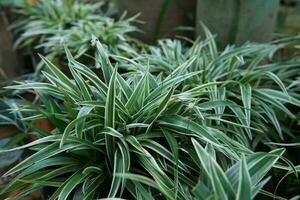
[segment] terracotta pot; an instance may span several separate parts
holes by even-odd
[[[20,131],[14,126],[12,125],[0,125],[0,139],[8,138],[16,136]]]
[[[42,130],[46,132],[50,132],[49,133],[54,129],[50,123],[47,119],[39,119],[41,120],[37,120],[33,122],[33,125],[37,128]]]

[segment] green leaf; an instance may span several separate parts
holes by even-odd
[[[268,172],[274,165],[280,157],[284,153],[285,149],[276,149],[268,153],[263,153],[261,152],[255,153],[246,157],[247,165],[249,174],[251,178],[251,182],[253,186],[259,182]],[[238,188],[237,187],[239,180],[238,172],[240,167],[240,162],[238,162],[226,171],[226,174],[228,178],[232,184],[234,188]]]
[[[245,113],[247,124],[249,126],[250,126],[251,120],[250,118],[251,114],[251,88],[250,84],[240,84],[241,94],[242,99],[244,107]]]
[[[76,134],[78,138],[82,138],[82,132],[85,126],[85,119],[87,118],[83,118],[80,122],[79,120],[78,123],[76,125]],[[95,108],[93,107],[84,107],[86,106],[82,107],[78,113],[77,118],[81,118],[79,117],[87,115]]]
[[[197,154],[197,155],[200,160],[202,167],[205,169],[206,173],[209,177],[215,192],[220,199],[230,199],[235,197],[235,194],[231,185],[226,175],[222,170],[221,168],[216,162],[196,140],[192,138],[192,142]]]
[[[96,50],[97,48],[96,55],[96,61],[100,63],[99,64],[103,72],[104,78],[106,83],[109,83],[111,79],[111,77],[113,73],[113,68],[110,62],[107,54],[101,43],[97,40],[96,45]]]
[[[251,188],[251,180],[246,161],[246,159],[243,155],[240,166],[239,179],[240,179],[238,189],[237,195],[237,199],[241,199],[250,200],[252,199]]]
[[[149,125],[146,131],[147,134],[151,128],[153,124],[157,119],[165,110],[174,92],[175,88],[172,88],[166,95],[162,100],[157,109],[157,111],[154,118]]]
[[[251,92],[251,88],[250,84],[246,83],[248,84],[240,84],[241,95],[244,107],[244,110],[246,118],[246,122],[247,126],[250,126],[251,124],[251,97],[252,99]],[[249,129],[246,129],[248,134],[249,138],[252,139],[252,135]]]
[[[289,96],[288,92],[287,92],[286,88],[283,83],[277,75],[271,72],[266,72],[266,75],[270,78],[275,82],[276,82],[283,92],[288,96]]]
[[[88,101],[92,100],[92,98],[90,94],[89,95],[89,91],[88,87],[83,78],[80,74],[71,67],[69,67],[72,74],[78,86],[79,87],[82,94],[82,96],[83,100]]]
[[[124,178],[129,179],[133,181],[139,182],[141,183],[149,186],[156,189],[161,192],[169,199],[173,199],[172,196],[171,196],[159,187],[156,182],[155,182],[151,179],[144,176],[135,174],[127,173],[125,174],[120,174],[119,176],[123,177]]]
[[[73,128],[77,126],[78,126],[79,122],[82,122],[82,120],[90,117],[99,117],[99,115],[93,114],[84,114],[86,115],[81,115],[77,118],[72,121],[72,122],[68,124],[63,133],[60,144],[60,147],[61,149],[65,142],[65,141],[70,134]],[[90,111],[89,108],[88,111]]]
[[[78,185],[83,182],[83,181],[85,177],[82,173],[78,171],[78,172],[72,175],[64,184],[63,188],[62,188],[60,193],[58,197],[58,200],[67,200],[67,199],[70,194],[75,188]]]
[[[128,110],[132,112],[137,109],[138,104],[138,100],[140,100],[145,90],[147,78],[147,74],[145,74],[141,80],[139,82],[135,88],[132,94],[125,105]]]
[[[117,150],[115,153],[114,162],[113,177],[110,190],[108,196],[109,197],[115,197],[120,187],[122,181],[123,183],[124,179],[122,176],[118,176],[124,174],[127,170],[123,168],[127,167],[124,165],[124,159],[126,159],[126,158],[121,156],[123,155]]]
[[[78,95],[78,90],[77,88],[67,76],[63,73],[54,65],[45,57],[41,55],[40,56],[43,61],[54,75],[61,81],[62,85],[65,85],[75,93]]]
[[[163,133],[167,140],[171,150],[174,156],[176,163],[179,157],[178,149],[179,150],[178,144],[176,140],[176,139],[173,134],[168,131],[169,130],[162,129]]]
[[[217,176],[220,174],[216,171],[219,169],[216,169],[217,166],[213,164],[212,165],[212,160],[210,157],[210,160],[209,160],[211,164],[210,163],[210,168],[211,180],[214,191],[216,193],[217,199],[224,200],[225,200],[229,199],[227,195],[227,192],[229,191],[225,191],[224,185],[222,183],[221,177]],[[224,183],[227,184],[229,183]]]
[[[108,89],[107,94],[105,108],[105,127],[109,127],[114,129],[115,125],[115,102],[116,88],[115,83],[116,85],[116,80],[117,68],[115,68],[115,69],[110,80]],[[114,139],[114,138],[109,135],[105,135],[106,148],[108,156],[109,159],[112,164],[114,159],[115,146]]]

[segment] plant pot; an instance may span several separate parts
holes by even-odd
[[[120,7],[122,11],[128,11],[128,16],[132,16],[141,13],[138,19],[146,23],[138,24],[138,27],[145,33],[143,34],[138,33],[137,37],[142,40],[146,42],[154,42],[157,38],[166,37],[171,37],[177,35],[192,36],[192,32],[188,32],[176,31],[175,28],[182,26],[194,26],[193,14],[195,13],[196,0],[154,0],[150,1],[146,0],[118,0],[117,2]]]
[[[249,1],[239,0],[198,0],[197,5],[196,29],[198,34],[203,34],[202,28],[199,22],[202,22],[209,28],[211,32],[217,35],[217,40],[224,48],[228,43],[240,45],[247,41],[260,42],[267,42],[271,40],[273,35],[273,29],[275,25],[279,0],[253,0]]]
[[[33,122],[34,127],[35,127],[42,130],[43,131],[50,133],[53,129],[53,128],[50,123],[47,119],[39,119],[41,120],[37,120]]]

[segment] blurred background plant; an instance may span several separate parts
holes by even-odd
[[[55,58],[57,63],[64,62],[63,47],[67,46],[73,54],[83,62],[88,62],[93,63],[94,61],[91,49],[92,49],[91,40],[93,36],[98,39],[112,51],[118,54],[125,54],[132,49],[134,45],[128,45],[134,41],[128,34],[132,32],[137,31],[136,27],[132,25],[137,17],[125,18],[125,14],[115,21],[116,11],[111,4],[108,4],[104,1],[96,3],[91,3],[75,0],[56,0],[52,1],[42,0],[31,4],[26,1],[17,3],[16,6],[16,12],[19,16],[19,19],[13,23],[11,27],[17,39],[15,42],[15,47],[20,48],[26,48],[30,53],[34,52],[34,58],[38,52],[47,55],[51,58]],[[34,65],[38,63],[38,59],[35,59]]]
[[[111,49],[114,53],[123,55],[130,51],[131,48],[135,48],[134,39],[128,36],[129,33],[138,30],[135,26],[131,25],[135,22],[135,17],[125,19],[125,14],[116,21],[117,14],[113,4],[103,1],[97,3],[93,2],[73,0],[56,0],[52,1],[44,0],[39,1],[33,0],[17,0],[13,1],[0,1],[1,15],[1,39],[0,64],[1,68],[0,73],[1,81],[0,85],[1,107],[1,124],[8,124],[15,125],[23,131],[25,128],[20,126],[20,115],[12,114],[11,104],[18,103],[22,100],[17,100],[18,96],[22,96],[25,100],[36,101],[34,94],[30,94],[20,91],[11,91],[3,90],[3,87],[10,85],[14,81],[30,80],[32,81],[43,78],[40,72],[43,66],[37,54],[41,53],[51,58],[56,58],[54,62],[60,65],[65,62],[64,51],[64,46],[68,46],[72,53],[83,62],[87,62],[91,68],[99,67],[95,62],[93,52],[92,37],[96,38],[102,41],[104,46]],[[17,41],[12,41],[14,37]]]

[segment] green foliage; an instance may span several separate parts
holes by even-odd
[[[270,141],[270,140],[281,141],[287,138],[293,137],[288,126],[291,121],[299,121],[298,113],[290,109],[291,105],[298,107],[300,106],[299,95],[299,60],[294,60],[279,62],[273,59],[273,55],[280,49],[297,41],[299,41],[299,37],[289,38],[276,41],[269,44],[260,44],[248,43],[240,47],[230,46],[226,47],[223,51],[219,51],[216,45],[214,38],[208,30],[205,31],[207,35],[205,40],[197,39],[189,48],[187,44],[179,40],[166,39],[158,41],[158,46],[146,46],[138,57],[133,57],[131,60],[121,56],[112,56],[116,61],[120,68],[130,71],[124,75],[130,80],[134,78],[139,79],[143,73],[149,70],[151,74],[155,76],[158,82],[181,75],[193,72],[197,72],[199,74],[181,83],[177,88],[183,92],[177,95],[178,98],[190,102],[192,112],[204,119],[209,124],[214,125],[223,130],[231,134],[239,142],[251,148],[255,149],[255,145],[249,143],[252,139]]]
[[[299,60],[295,59],[276,61],[273,56],[280,49],[298,40],[299,37],[281,39],[268,44],[258,44],[248,43],[239,47],[229,46],[220,52],[212,34],[204,27],[207,38],[190,43],[186,41],[165,39],[159,41],[157,46],[138,45],[141,49],[135,48],[136,43],[127,35],[137,29],[132,25],[135,18],[113,20],[112,8],[104,9],[103,4],[89,4],[74,0],[42,0],[35,5],[17,3],[21,18],[12,27],[20,37],[16,42],[17,47],[34,46],[48,56],[40,58],[47,69],[43,73],[45,81],[30,81],[20,82],[7,88],[16,92],[33,92],[41,103],[37,104],[21,100],[6,99],[0,102],[0,124],[12,124],[31,134],[36,135],[38,139],[28,144],[11,149],[0,149],[1,153],[27,148],[32,149],[34,153],[8,171],[4,176],[17,175],[14,179],[0,191],[0,195],[19,189],[24,191],[14,199],[21,199],[29,193],[46,188],[53,192],[50,199],[97,199],[101,198],[116,199],[202,199],[255,199],[259,194],[278,199],[285,199],[268,187],[268,182],[278,182],[272,171],[286,173],[294,181],[300,169],[284,156],[290,156],[289,146],[299,146],[298,142],[288,143],[298,137],[293,130],[294,125],[299,123],[300,90],[299,83]],[[49,133],[34,127],[34,121],[46,118],[55,129]],[[64,74],[61,69],[68,65],[69,75]],[[14,139],[14,144],[24,137],[23,133],[20,138]],[[100,70],[91,70],[94,66]]]
[[[64,56],[64,50],[63,45],[67,46],[76,58],[81,58],[84,62],[88,62],[94,65],[91,42],[93,36],[109,47],[109,49],[117,54],[124,54],[132,48],[129,44],[133,41],[127,34],[137,30],[136,27],[131,25],[135,21],[135,17],[125,19],[125,14],[118,20],[113,19],[114,12],[110,3],[105,10],[104,0],[99,3],[89,3],[76,0],[42,0],[33,5],[23,2],[17,4],[16,12],[20,15],[19,19],[11,26],[17,36],[15,46],[19,48],[26,47],[33,47],[41,50],[45,54],[49,54],[49,58],[55,59],[59,62],[65,61]]]
[[[14,109],[18,109],[19,106],[22,105],[22,101],[21,101],[18,99],[10,99],[6,98],[4,99],[0,99],[0,125],[11,125],[15,126],[20,130],[26,130],[26,128],[25,124],[22,123],[21,120],[23,118],[23,114],[20,112],[14,112]]]
[[[249,44],[239,48],[229,47],[222,52],[218,51],[213,39],[208,32],[208,39],[204,41],[197,40],[192,48],[183,50],[181,42],[166,40],[168,45],[176,45],[167,49],[149,47],[151,53],[147,52],[136,59],[130,59],[120,56],[109,55],[100,42],[96,41],[97,59],[104,77],[99,77],[88,67],[74,59],[71,52],[66,49],[72,79],[63,74],[49,59],[41,57],[51,73],[44,72],[47,82],[24,82],[7,88],[21,90],[32,90],[39,95],[42,105],[28,104],[20,107],[18,111],[33,112],[31,116],[23,119],[26,123],[43,118],[48,119],[55,129],[50,133],[33,131],[40,139],[13,149],[2,149],[0,153],[26,148],[35,149],[35,153],[8,171],[6,176],[18,173],[15,179],[2,190],[1,194],[25,187],[23,194],[45,187],[55,188],[50,199],[65,199],[75,197],[82,199],[113,198],[138,199],[252,199],[259,193],[273,197],[272,193],[267,192],[263,188],[270,179],[269,172],[272,168],[280,169],[291,173],[298,170],[282,156],[285,151],[273,144],[261,144],[272,149],[264,152],[257,151],[256,144],[260,141],[275,141],[287,137],[281,129],[278,112],[289,117],[295,117],[285,104],[299,105],[299,100],[295,98],[280,78],[288,74],[299,64],[298,62],[275,64],[259,65],[265,56],[279,47],[275,44],[267,45],[259,45]],[[114,64],[131,71],[122,75]],[[273,135],[272,130],[277,128],[278,133]],[[23,198],[22,193],[16,199]]]

